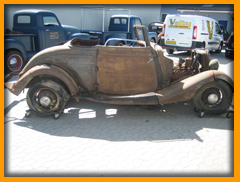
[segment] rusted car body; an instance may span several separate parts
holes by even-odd
[[[202,112],[206,111],[219,114],[227,111],[233,96],[233,82],[229,76],[217,70],[211,70],[211,63],[208,52],[204,50],[208,54],[200,55],[196,49],[191,58],[180,59],[176,65],[173,60],[164,56],[162,48],[158,45],[150,42],[147,36],[147,31],[145,27],[135,26],[135,33],[138,40],[140,40],[138,34],[142,33],[146,42],[136,41],[138,46],[114,46],[98,45],[99,41],[87,40],[82,40],[77,38],[62,44],[43,50],[32,58],[21,72],[16,82],[6,82],[5,85],[13,94],[18,95],[25,88],[29,88],[27,95],[27,100],[30,110],[42,115],[46,115],[55,114],[56,119],[62,111],[67,101],[72,96],[78,101],[84,99],[97,102],[127,105],[152,105],[165,104],[183,101],[193,99],[197,109]],[[213,61],[216,67],[216,60]]]

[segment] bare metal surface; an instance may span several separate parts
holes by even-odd
[[[67,85],[72,95],[76,95],[79,91],[79,89],[78,87],[72,78],[63,70],[62,69],[55,66],[39,65],[41,66],[36,66],[29,70],[16,81],[18,82],[10,83],[5,83],[5,85],[13,94],[18,95],[19,95],[22,90],[27,86],[34,77],[44,75],[53,76],[60,79],[61,80]]]
[[[137,94],[149,92],[156,90],[157,86],[157,78],[152,54],[150,48],[144,48],[138,47],[134,48],[126,47],[99,47],[98,66],[97,79],[98,87],[98,91],[102,93],[109,94],[122,94],[124,95]]]
[[[205,84],[214,81],[213,72],[211,71],[207,71],[191,77],[187,78],[169,86],[163,89],[158,91],[157,94],[159,100],[159,104],[164,104],[177,102],[189,100],[189,99],[193,98],[193,97],[199,88],[200,88]]]

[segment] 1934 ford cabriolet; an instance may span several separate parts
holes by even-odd
[[[225,113],[231,104],[233,96],[233,82],[231,78],[222,72],[218,71],[218,60],[210,60],[210,56],[207,50],[197,49],[192,51],[192,56],[184,59],[180,58],[178,63],[164,56],[162,48],[158,45],[149,41],[146,27],[142,26],[134,26],[136,40],[126,40],[133,42],[127,46],[113,46],[99,45],[97,40],[84,40],[76,38],[64,43],[45,49],[34,56],[20,73],[16,82],[6,82],[5,85],[13,94],[18,95],[25,88],[29,88],[27,95],[27,103],[30,109],[27,113],[34,112],[41,115],[53,115],[58,118],[69,98],[74,97],[78,102],[82,99],[98,102],[114,104],[131,105],[153,105],[173,103],[192,99],[200,118],[206,112],[217,114]],[[144,39],[144,41],[139,40],[141,35]]]

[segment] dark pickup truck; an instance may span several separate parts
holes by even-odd
[[[79,29],[73,26],[61,25],[57,17],[53,12],[45,10],[23,10],[15,12],[13,19],[13,30],[6,29],[4,37],[5,69],[5,74],[10,72],[17,71],[23,68],[27,61],[38,52],[48,47],[50,47],[60,42],[67,41],[72,39],[76,37],[83,39],[90,39],[90,35],[85,33],[80,33]]]
[[[92,40],[100,39],[100,44],[103,45],[106,43],[108,45],[114,45],[120,46],[127,45],[129,41],[126,39],[134,39],[136,38],[134,32],[134,26],[137,25],[141,26],[142,24],[140,17],[133,15],[115,15],[111,16],[108,28],[108,31],[102,30],[82,30],[81,32],[87,33],[90,34]],[[157,40],[157,33],[147,31],[148,37],[151,42],[156,42]],[[141,40],[143,40],[143,35],[139,35]],[[107,40],[111,39],[111,41],[110,42]]]

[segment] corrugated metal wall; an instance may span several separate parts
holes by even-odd
[[[90,26],[83,29],[102,30],[102,20],[103,22],[102,13],[100,10],[93,10],[89,9],[84,11],[84,20],[82,23],[81,20],[82,12],[81,7],[86,5],[5,5],[4,11],[4,18],[5,22],[4,23],[5,29],[7,28],[12,29],[13,16],[14,12],[19,10],[26,9],[43,9],[53,11],[58,17],[61,23],[61,24],[70,25],[74,26],[80,29],[83,28],[80,26]],[[160,20],[161,5],[104,5],[105,8],[111,8],[126,9],[130,10],[130,14],[139,16],[142,20],[142,23],[147,27],[149,23]],[[105,30],[106,30],[108,22],[105,15]],[[123,10],[122,12],[117,12],[113,14],[124,14]],[[89,6],[103,6],[103,5],[87,5]]]

